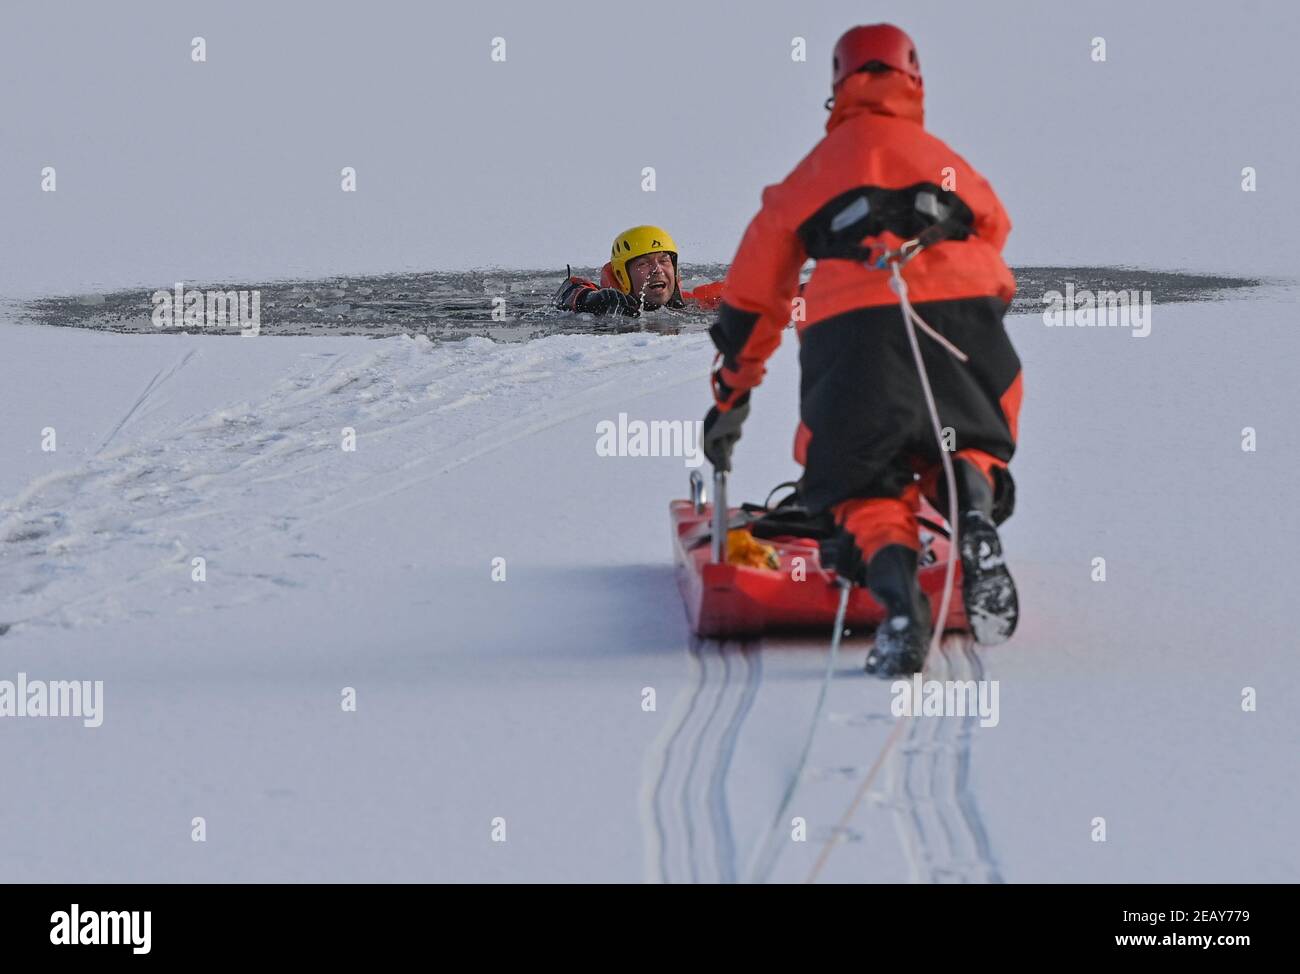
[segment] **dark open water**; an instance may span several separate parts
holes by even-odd
[[[510,342],[560,333],[609,333],[641,330],[665,333],[701,331],[711,323],[711,314],[697,310],[659,311],[636,319],[577,316],[548,308],[549,300],[564,276],[563,271],[488,270],[463,272],[429,272],[272,282],[185,282],[187,288],[261,291],[261,333],[275,335],[369,335],[424,334],[435,340],[452,340],[478,334]],[[1024,267],[1014,269],[1019,287],[1012,313],[1043,310],[1042,294],[1073,282],[1077,288],[1151,290],[1153,303],[1217,300],[1265,282],[1252,279],[1105,267]],[[18,318],[50,325],[132,333],[184,330],[156,328],[150,319],[154,289],[171,290],[173,282],[160,282],[154,287],[75,296],[49,296],[17,305]],[[683,266],[686,286],[723,277],[726,265]],[[493,300],[503,297],[505,321],[493,320]],[[595,278],[598,270],[576,267],[574,272]]]

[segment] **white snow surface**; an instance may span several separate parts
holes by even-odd
[[[598,421],[702,418],[712,349],[706,336],[559,336],[522,344],[386,339],[118,335],[0,322],[0,625],[0,680],[104,680],[104,725],[55,718],[0,718],[0,877],[7,881],[723,881],[746,879],[794,771],[826,665],[828,636],[692,646],[671,566],[666,505],[687,491],[684,459],[597,456]],[[1049,328],[1033,315],[1008,320],[1026,371],[1016,514],[1002,532],[1024,613],[1012,642],[972,653],[951,637],[926,676],[997,679],[1001,722],[890,716],[890,684],[863,676],[864,636],[847,639],[806,770],[786,817],[806,820],[807,842],[779,826],[772,881],[819,881],[1297,882],[1295,757],[1300,697],[1294,636],[1297,424],[1293,295],[1277,293],[1231,303],[1157,306],[1149,338],[1105,328]],[[732,499],[755,499],[798,472],[790,455],[798,389],[796,341],[789,334],[759,392],[737,453]],[[1243,427],[1257,430],[1258,450],[1242,451]],[[193,558],[206,558],[206,581],[191,580]],[[344,687],[356,689],[356,712],[340,707]],[[1257,690],[1258,710],[1242,710],[1245,687]],[[194,818],[204,818],[206,842],[191,841]],[[45,427],[56,432],[57,450],[40,449]],[[356,430],[356,451],[340,448],[347,427]]]

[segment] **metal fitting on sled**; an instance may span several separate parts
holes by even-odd
[[[703,474],[698,470],[693,470],[690,475],[690,497],[695,513],[702,514],[707,500],[707,493]]]

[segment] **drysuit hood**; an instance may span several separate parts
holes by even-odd
[[[884,73],[859,72],[848,76],[834,92],[834,105],[826,126],[828,133],[850,118],[866,113],[896,117],[924,125],[923,88],[902,72],[889,71]]]

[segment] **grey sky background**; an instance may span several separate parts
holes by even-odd
[[[663,224],[676,236],[686,262],[729,260],[765,184],[781,179],[823,133],[831,45],[854,23],[896,21],[918,42],[927,83],[928,125],[991,179],[1016,223],[1006,254],[1013,263],[1116,264],[1295,276],[1300,204],[1292,187],[1300,87],[1294,53],[1300,10],[1291,3],[861,3],[787,0],[608,3],[200,2],[6,4],[0,17],[0,294],[13,296],[125,286],[402,270],[597,265],[617,230],[643,221]],[[340,192],[340,168],[357,168],[358,193]],[[57,167],[58,192],[40,192],[40,169]],[[207,38],[208,62],[190,62],[190,38]],[[1241,168],[1258,169],[1259,192],[1241,192]],[[1090,61],[1090,39],[1106,38],[1108,62]],[[656,167],[658,191],[641,191],[643,166]],[[493,36],[507,40],[506,62],[489,60]],[[794,36],[807,38],[808,61],[791,61]]]

